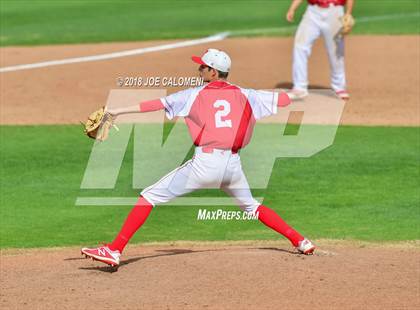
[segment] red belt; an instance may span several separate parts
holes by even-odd
[[[320,7],[323,8],[328,8],[332,5],[335,6],[342,6],[342,4],[330,3],[319,3],[315,4],[311,4],[311,5],[315,5]]]
[[[202,148],[202,152],[207,153],[213,153],[215,149],[216,148],[208,147],[202,147],[201,150]],[[239,151],[230,150],[226,149],[225,151],[231,151],[233,155],[234,154],[237,154],[238,152]],[[224,151],[221,149],[220,149],[220,150]]]

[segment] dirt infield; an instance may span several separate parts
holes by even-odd
[[[8,251],[2,253],[1,274],[1,309],[46,309],[50,308],[71,309],[290,309],[308,308],[315,309],[418,309],[420,305],[419,261],[420,249],[418,245],[401,244],[396,246],[381,246],[320,241],[320,249],[312,256],[299,255],[285,243],[262,243],[251,245],[195,245],[137,246],[128,248],[118,272],[100,263],[81,258],[78,248]]]
[[[0,74],[1,92],[1,124],[52,124],[75,123],[85,119],[88,113],[105,104],[110,88],[116,88],[116,77],[187,76],[196,76],[196,66],[190,62],[189,55],[198,54],[210,46],[227,50],[231,54],[233,61],[231,81],[245,87],[264,89],[290,87],[292,43],[292,38],[234,38],[210,44],[151,53],[147,54],[109,60],[2,73]],[[420,53],[419,36],[350,36],[347,41],[346,57],[349,89],[353,98],[347,103],[341,124],[420,126],[420,89]],[[34,47],[10,47],[0,49],[0,67],[6,66],[112,52],[161,44],[162,42],[130,43]],[[310,81],[314,86],[329,87],[329,68],[326,53],[321,41],[315,47],[310,62]],[[179,90],[172,87],[169,92]]]

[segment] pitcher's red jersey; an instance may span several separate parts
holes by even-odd
[[[161,99],[166,111],[167,117],[171,119],[176,116],[180,116],[184,117],[193,141],[196,146],[231,150],[236,152],[249,143],[255,123],[257,119],[277,113],[279,94],[275,92],[261,91],[250,89],[244,89],[224,81],[215,81],[201,87],[192,88],[181,91]]]

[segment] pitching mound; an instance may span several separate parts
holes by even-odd
[[[323,242],[314,256],[299,255],[285,243],[271,243],[252,245],[196,245],[136,246],[128,248],[117,272],[103,264],[82,258],[78,248],[31,250],[9,250],[2,253],[1,270],[1,308],[6,309],[111,309],[295,309],[301,308],[324,309],[416,309],[420,307],[419,294],[419,271],[418,266],[420,250],[418,245],[402,244],[395,246],[386,246]]]

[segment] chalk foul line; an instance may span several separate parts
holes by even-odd
[[[223,32],[203,38],[184,41],[173,43],[154,46],[118,52],[96,55],[56,60],[34,63],[10,66],[6,67],[0,68],[0,73],[46,67],[60,65],[88,62],[106,60],[143,54],[160,51],[184,47],[192,46],[212,42],[220,41],[224,39],[229,36],[229,32]]]

